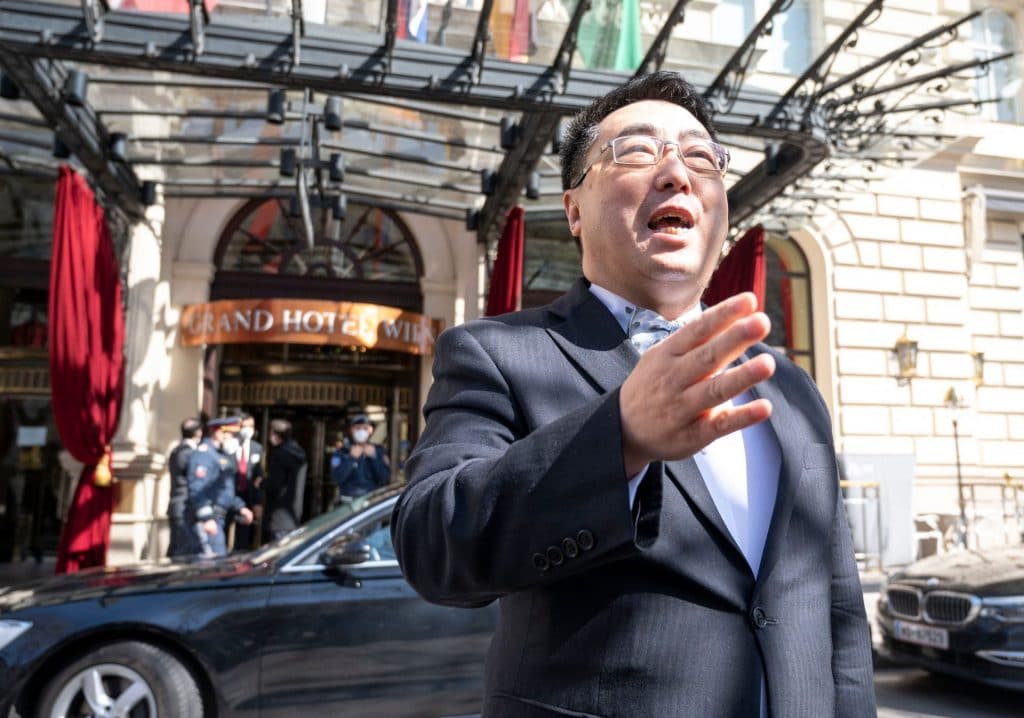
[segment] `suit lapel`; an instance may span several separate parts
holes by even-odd
[[[721,535],[724,540],[734,549],[743,566],[747,565],[740,548],[729,531],[717,508],[700,471],[693,458],[664,462],[667,474],[679,490],[710,523]]]
[[[610,312],[590,291],[585,281],[580,279],[569,292],[550,306],[549,310],[564,321],[554,323],[547,331],[566,356],[599,390],[607,392],[619,387],[635,366],[639,356]],[[774,379],[755,387],[754,394],[772,401],[773,409],[769,422],[779,442],[783,457],[776,500],[765,548],[758,574],[758,582],[763,581],[779,557],[800,478],[802,466],[804,432],[800,430],[796,413]],[[727,528],[693,458],[664,462],[667,477],[735,551],[740,565],[747,566],[742,552]],[[753,351],[744,356],[744,361],[758,353]]]
[[[788,527],[802,472],[804,452],[808,438],[807,432],[802,428],[798,412],[782,391],[776,374],[770,381],[761,384],[753,389],[755,396],[769,400],[773,406],[769,423],[780,445],[782,459],[777,494],[764,550],[758,573],[758,584],[763,583],[779,558]]]
[[[639,356],[631,344],[617,321],[608,310],[589,290],[585,282],[581,278],[569,292],[549,307],[550,312],[565,320],[550,327],[547,331],[566,356],[600,391],[608,392],[620,386],[635,366]]]

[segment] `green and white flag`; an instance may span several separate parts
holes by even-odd
[[[593,0],[591,7],[581,22],[577,46],[587,69],[605,69],[633,71],[640,65],[644,55],[641,34],[639,0]]]

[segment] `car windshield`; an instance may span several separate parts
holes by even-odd
[[[260,548],[246,556],[246,560],[255,565],[276,561],[282,556],[289,555],[298,548],[316,541],[331,531],[350,516],[363,511],[395,495],[401,490],[391,485],[357,498],[332,510],[313,518],[275,541]]]

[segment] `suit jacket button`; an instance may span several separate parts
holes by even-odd
[[[548,559],[542,553],[535,553],[532,558],[534,567],[541,572],[546,572],[550,567]]]
[[[576,557],[579,552],[578,544],[572,538],[566,538],[561,542],[562,550],[566,557],[571,559]]]
[[[769,623],[766,615],[764,611],[761,607],[755,607],[751,613],[751,619],[754,626],[759,629],[765,628]]]
[[[549,546],[546,552],[546,557],[552,566],[560,566],[563,562],[565,560],[562,552],[557,546]]]
[[[593,548],[594,544],[594,538],[592,534],[589,530],[584,529],[578,532],[576,539],[579,548],[583,551],[587,551]]]

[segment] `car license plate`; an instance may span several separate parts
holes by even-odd
[[[941,649],[949,649],[949,635],[947,629],[896,620],[894,624],[895,635],[897,639],[914,644]]]

